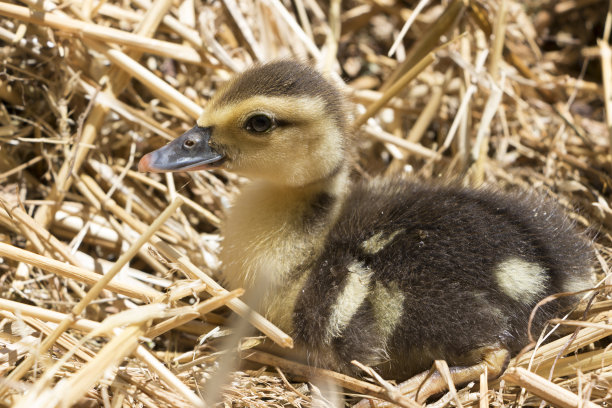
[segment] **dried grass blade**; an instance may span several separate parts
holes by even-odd
[[[59,322],[66,318],[66,314],[18,302],[0,298],[0,309],[19,315],[27,316],[39,319],[43,321]],[[92,331],[98,327],[99,323],[88,319],[78,319],[73,323],[71,327],[86,332]]]
[[[145,332],[144,324],[138,324],[127,328],[105,345],[96,355],[93,360],[88,363],[80,370],[66,381],[62,381],[51,391],[43,392],[38,395],[31,393],[19,402],[15,408],[28,408],[34,406],[45,406],[51,408],[59,406],[71,406],[75,403],[104,375],[105,371],[118,365],[121,361],[135,350],[138,345],[140,336]]]
[[[485,364],[485,371],[480,375],[479,382],[480,386],[479,395],[479,408],[485,408],[489,407],[488,388],[488,369]]]
[[[438,159],[442,156],[438,153],[417,143],[414,143],[404,139],[399,138],[381,129],[378,129],[372,126],[366,125],[364,128],[365,132],[372,137],[384,143],[390,143],[399,147],[400,147],[417,156],[424,157],[430,159]]]
[[[101,292],[128,261],[132,259],[143,245],[153,237],[155,233],[161,226],[176,210],[183,202],[180,198],[176,198],[152,224],[116,262],[111,269],[94,284],[85,297],[74,306],[68,318],[62,321],[57,327],[52,334],[45,339],[38,348],[36,353],[30,355],[14,369],[8,377],[6,382],[0,384],[0,396],[7,390],[8,384],[19,381],[27,372],[35,362],[36,356],[45,353],[53,344],[57,339],[78,317],[83,311]]]
[[[453,69],[449,68],[445,74],[444,80],[442,84],[435,86],[431,93],[431,96],[421,113],[411,128],[406,138],[408,142],[416,143],[420,142],[427,129],[434,119],[440,108],[447,85],[450,80]]]
[[[104,276],[79,267],[75,266],[25,250],[0,242],[0,256],[37,267],[69,279],[73,279],[91,285],[95,284]],[[120,282],[115,282],[111,281],[106,287],[110,291],[144,301],[148,301],[162,294],[154,289],[144,290],[140,285],[136,287]]]
[[[398,387],[393,385],[387,381],[382,378],[375,370],[358,362],[354,360],[350,362],[364,371],[378,382],[386,391],[390,399],[396,404],[403,407],[410,408],[414,408],[422,406],[415,401],[403,395]]]
[[[446,9],[442,15],[427,29],[423,37],[409,51],[404,61],[391,75],[386,83],[381,87],[381,91],[385,91],[391,86],[408,71],[410,70],[429,53],[435,49],[441,36],[448,32],[455,24],[459,17],[465,9],[466,5],[466,1],[462,0],[454,0]]]
[[[401,43],[404,37],[420,13],[425,7],[429,2],[431,0],[420,0],[419,2],[409,17],[404,24],[400,32],[391,47],[388,53],[388,57],[392,57],[395,53],[398,47]]]
[[[92,40],[84,40],[86,44],[97,51],[106,55],[112,62],[125,71],[131,76],[137,79],[144,85],[154,94],[161,98],[164,102],[176,105],[190,116],[195,119],[199,117],[203,111],[201,107],[154,74],[149,70],[123,52]]]
[[[314,40],[312,29],[304,4],[303,0],[296,0],[294,4],[298,15],[299,20],[304,31],[307,36],[312,40]]]
[[[567,408],[601,408],[600,406],[590,401],[581,400],[578,396],[570,391],[539,376],[521,367],[514,367],[507,370],[503,377],[508,382],[523,387],[528,391],[558,407]]]
[[[201,408],[205,407],[204,403],[188,386],[163,364],[152,355],[145,347],[141,345],[136,348],[133,354],[142,361],[165,382],[180,394],[187,401],[194,407]]]
[[[435,61],[435,57],[433,53],[429,53],[424,57],[398,80],[389,87],[384,93],[379,100],[370,105],[362,115],[354,121],[353,127],[357,129],[363,125],[369,118],[373,116],[394,96],[398,93],[411,81],[415,78],[428,66]]]
[[[550,361],[538,367],[535,373],[544,377],[549,377],[551,374],[555,377],[576,376],[578,372],[586,372],[596,370],[605,370],[612,366],[612,349],[608,348],[563,357],[556,361]],[[551,373],[554,364],[554,371]]]
[[[133,354],[146,364],[155,373],[184,397],[188,401],[196,406],[201,403],[201,399],[194,395],[192,391],[179,379],[153,356],[144,346],[139,346]],[[58,323],[67,318],[66,314],[53,311],[42,308],[4,299],[0,299],[0,309],[13,313],[46,321]],[[87,333],[98,329],[102,323],[82,318],[74,322],[71,327]]]
[[[497,112],[503,97],[503,88],[506,77],[502,75],[499,87],[494,83],[491,84],[491,92],[486,104],[478,130],[477,136],[471,152],[471,158],[474,163],[473,167],[474,171],[472,178],[472,185],[479,186],[484,182],[484,163],[488,156],[488,143],[491,131],[491,123],[494,117]]]
[[[129,47],[137,51],[176,59],[187,63],[202,64],[201,56],[192,48],[164,41],[149,38],[145,36],[95,24],[89,23],[63,16],[47,13],[41,15],[37,13],[31,13],[27,7],[22,7],[0,2],[0,15],[43,26],[47,26],[65,32],[82,35],[93,40],[115,43]]]
[[[363,381],[329,370],[312,367],[291,361],[265,352],[248,350],[241,353],[241,358],[262,364],[280,368],[285,372],[306,379],[320,379],[324,381],[331,381],[344,388],[379,399],[395,403],[395,401],[391,401],[387,395],[387,391],[382,387]]]
[[[230,300],[242,295],[245,291],[242,289],[238,289],[231,292],[224,293],[195,305],[191,307],[192,311],[191,313],[173,317],[151,328],[146,334],[147,337],[153,338],[184,324],[196,318],[222,306],[227,304]]]
[[[88,154],[90,145],[94,145],[109,108],[97,103],[87,115],[87,111],[83,114],[86,119],[77,133],[77,141],[59,170],[47,199],[56,203],[54,206],[44,206],[38,210],[34,218],[42,227],[48,227],[53,218],[53,214],[63,200],[72,183],[72,176],[78,173]],[[109,93],[113,97],[120,95],[128,85],[131,78],[119,68],[111,67],[101,78],[101,83],[108,82],[103,92]],[[142,20],[147,20],[149,25],[138,30],[135,34],[146,36],[151,36],[158,26],[153,24],[159,20],[155,14],[164,13],[164,10],[158,7],[150,7]],[[45,7],[55,8],[54,3],[44,3]],[[131,56],[138,59],[140,54],[132,52]],[[35,7],[38,5],[31,0],[27,0]]]
[[[44,159],[42,156],[37,156],[19,165],[12,169],[0,174],[0,182],[4,181],[11,176],[18,173],[39,162]],[[4,99],[2,96],[2,85],[0,81],[0,99]]]
[[[510,366],[528,366],[533,356],[533,361],[532,365],[536,367],[540,364],[550,361],[556,358],[557,354],[562,350],[565,355],[585,346],[609,335],[609,331],[605,329],[588,327],[580,330],[579,334],[573,342],[567,347],[567,343],[569,336],[566,336],[546,344],[533,351],[521,355],[516,357],[511,361]]]
[[[445,360],[436,360],[434,363],[436,368],[440,374],[444,379],[448,387],[450,393],[458,408],[464,408],[457,394],[457,391],[449,369],[448,365]]]
[[[606,123],[610,142],[610,150],[612,153],[612,52],[608,43],[600,40],[598,43],[599,44],[602,69],[602,77],[604,92],[605,114]]]
[[[188,26],[170,14],[165,14],[162,19],[162,22],[177,34],[190,43],[197,49],[202,49],[203,43],[201,36],[196,30]],[[148,0],[133,0],[134,3],[145,10],[151,9],[152,3]]]
[[[555,319],[551,319],[549,322],[552,324],[557,324],[578,327],[584,327],[599,328],[608,331],[612,335],[612,324],[607,324],[600,322],[577,321],[573,320]]]
[[[184,196],[179,193],[176,194],[180,196],[185,200],[185,204],[200,214],[210,222],[214,226],[218,228],[221,224],[221,220],[215,215],[211,212],[192,200]],[[168,193],[168,188],[164,185],[152,179],[141,173],[135,171],[129,170],[127,175],[141,182],[154,188],[155,189],[164,193]]]
[[[316,46],[312,40],[308,37],[304,31],[299,25],[295,19],[287,10],[282,3],[278,0],[264,0],[265,4],[266,3],[279,13],[282,18],[289,26],[303,43],[310,54],[314,57],[317,62],[321,62],[322,58],[321,52]]]
[[[164,16],[167,15],[173,4],[173,0],[155,0],[147,10],[147,12],[144,17],[138,24],[134,30],[136,34],[133,35],[143,36],[147,40],[155,34]],[[192,49],[190,49],[191,52],[196,52]]]
[[[234,20],[236,24],[240,30],[244,38],[254,55],[258,62],[262,62],[266,59],[248,24],[238,5],[235,0],[223,0],[223,5],[224,3],[226,9]]]
[[[134,122],[169,141],[173,140],[176,136],[143,112],[138,110],[114,97],[108,93],[97,93],[95,88],[83,80],[79,80],[79,84],[83,91],[92,98],[96,98],[96,102],[112,110],[123,117],[130,122]]]
[[[453,139],[461,122],[466,120],[466,115],[468,111],[468,107],[471,99],[477,88],[476,84],[472,83],[468,87],[462,99],[454,119],[442,146],[438,151],[440,153],[446,151],[451,145]],[[483,50],[477,55],[474,72],[478,73],[480,72],[486,60],[488,54],[488,50]]]
[[[499,9],[498,11],[494,29],[494,38],[493,49],[490,55],[491,55],[489,67],[489,74],[495,79],[499,77],[499,64],[501,60],[504,47],[504,43],[506,27],[506,21],[508,6],[508,0],[502,0],[499,5]]]

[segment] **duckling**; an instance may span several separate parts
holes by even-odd
[[[476,380],[486,367],[490,379],[501,376],[511,356],[526,345],[530,312],[541,299],[555,293],[580,291],[592,286],[590,246],[555,205],[530,193],[508,194],[489,189],[469,189],[451,185],[435,185],[398,179],[378,179],[350,182],[347,155],[350,139],[345,100],[339,90],[315,70],[299,62],[284,60],[252,67],[224,85],[208,103],[196,126],[169,144],[144,156],[138,165],[141,172],[191,171],[220,168],[251,179],[230,209],[222,232],[224,239],[220,256],[229,288],[259,289],[256,307],[275,324],[293,336],[311,364],[355,375],[352,359],[373,366],[387,377],[404,380],[417,374],[413,388],[420,401],[446,388],[440,375],[425,375],[435,360],[447,360],[455,384]],[[546,320],[568,308],[576,298],[563,297],[538,309],[531,330],[541,330]]]

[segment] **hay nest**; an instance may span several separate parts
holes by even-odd
[[[421,179],[454,178],[467,185],[495,184],[507,188],[535,189],[559,202],[580,227],[594,235],[599,291],[585,294],[585,303],[571,315],[550,324],[564,335],[553,342],[535,345],[512,361],[508,373],[498,381],[455,388],[432,404],[436,406],[538,405],[543,401],[565,407],[610,405],[612,376],[612,301],[609,296],[612,231],[611,187],[612,75],[609,41],[612,17],[604,0],[526,1],[461,0],[405,2],[393,0],[289,0],[157,1],[25,1],[0,3],[1,74],[0,79],[0,327],[0,406],[186,407],[219,404],[238,407],[351,405],[376,406],[416,404],[399,395],[395,385],[370,373],[358,379],[316,369],[316,384],[305,383],[306,367],[256,349],[263,337],[245,337],[253,326],[279,345],[290,345],[291,339],[262,318],[248,313],[238,291],[228,292],[218,284],[218,231],[225,209],[243,180],[221,171],[162,176],[134,172],[139,156],[188,130],[218,85],[254,62],[293,56],[308,60],[338,79],[355,105],[355,178],[408,173]],[[244,317],[232,325],[228,308]]]

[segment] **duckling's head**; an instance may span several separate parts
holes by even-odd
[[[343,165],[345,158],[345,119],[344,100],[338,89],[317,72],[308,66],[294,61],[282,60],[254,67],[238,75],[217,92],[207,105],[196,126],[164,147],[144,156],[139,165],[140,171],[189,171],[213,168],[222,168],[253,179],[258,179],[289,186],[302,186],[318,181],[335,172]]]

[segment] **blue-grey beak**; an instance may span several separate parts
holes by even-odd
[[[215,151],[209,146],[209,142],[212,131],[212,127],[203,127],[195,126],[181,136],[164,146],[143,156],[140,161],[138,167],[139,171],[144,172],[170,172],[203,170],[213,168],[222,162],[224,156]]]

